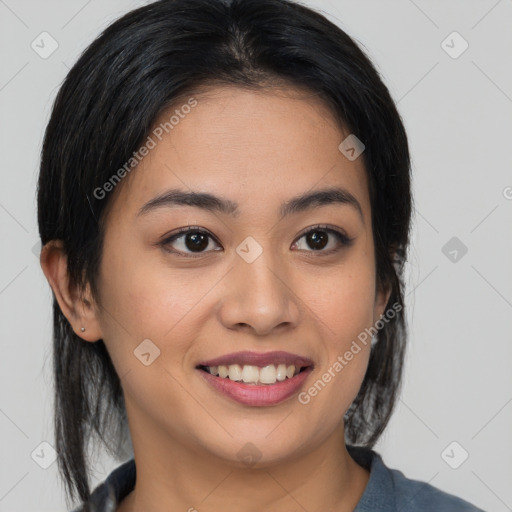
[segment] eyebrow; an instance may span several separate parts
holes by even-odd
[[[178,189],[170,189],[148,201],[139,210],[137,216],[145,215],[160,208],[184,205],[202,209],[206,211],[222,213],[236,217],[240,214],[239,206],[236,202],[213,195],[209,193],[189,191],[185,191]],[[361,205],[354,196],[346,189],[335,187],[331,187],[302,194],[291,199],[282,204],[279,211],[281,220],[287,216],[305,211],[312,208],[333,204],[352,206],[358,213],[364,224],[364,218]]]

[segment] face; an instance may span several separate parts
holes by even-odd
[[[155,144],[115,192],[107,220],[99,280],[100,300],[95,315],[98,336],[104,339],[123,386],[134,447],[151,450],[157,445],[186,447],[204,457],[216,457],[237,465],[246,449],[263,464],[282,460],[314,448],[343,426],[343,416],[359,390],[367,366],[370,344],[359,343],[359,352],[351,348],[358,335],[375,323],[383,312],[388,296],[377,292],[371,214],[366,173],[362,158],[349,160],[337,148],[346,137],[324,104],[294,90],[249,91],[231,87],[218,87],[193,96],[197,102],[193,108],[174,107],[155,123],[166,122],[177,108],[181,114],[172,121],[172,128],[152,136]],[[193,201],[171,201],[170,191],[216,196],[194,206]],[[339,191],[310,201],[297,199],[328,189]],[[240,383],[230,378],[255,381],[259,383]]]

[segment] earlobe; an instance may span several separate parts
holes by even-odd
[[[392,290],[390,285],[383,287],[379,285],[377,291],[375,304],[374,311],[374,324],[384,315]]]
[[[391,295],[392,289],[392,285],[390,282],[384,283],[377,282],[377,288],[375,301],[374,314],[374,323],[383,316],[386,311],[386,307],[389,301]],[[391,261],[395,262],[397,255],[396,246],[390,246],[389,253]]]
[[[70,283],[67,265],[67,257],[62,240],[52,240],[42,248],[40,258],[41,267],[53,291],[62,312],[69,322],[76,334],[86,341],[94,342],[103,338],[96,309],[88,285],[85,297],[80,295],[78,288]]]

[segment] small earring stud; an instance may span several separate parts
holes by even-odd
[[[84,332],[85,331],[85,327],[81,327],[81,332]]]

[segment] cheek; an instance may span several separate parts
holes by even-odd
[[[373,269],[373,260],[364,253],[359,253],[342,265],[333,269],[328,275],[318,276],[304,290],[310,290],[305,294],[304,301],[312,310],[322,333],[323,342],[321,360],[316,377],[306,392],[303,403],[310,401],[312,407],[325,411],[321,415],[325,418],[329,416],[332,422],[337,422],[357,395],[367,368],[371,344],[371,337],[368,333],[369,328],[373,326],[375,293],[375,275]]]
[[[323,271],[321,275],[309,276],[303,290],[303,300],[321,322],[320,324],[324,327],[333,349],[343,350],[346,343],[350,344],[350,340],[355,339],[366,328],[372,326],[374,315],[375,291],[375,277],[373,269],[373,260],[365,260],[364,256],[355,255],[349,261],[337,267],[333,267],[327,272]]]
[[[193,416],[195,402],[191,400],[182,385],[184,379],[182,371],[192,340],[197,337],[196,317],[201,298],[211,286],[211,279],[194,279],[193,273],[181,272],[159,265],[145,263],[149,260],[139,255],[134,257],[115,257],[103,260],[103,296],[105,306],[102,321],[104,340],[117,372],[121,378],[128,409],[144,409],[143,416],[150,417],[160,410],[182,410]],[[152,362],[146,366],[136,357],[142,353],[139,347],[148,338],[152,344],[142,345],[148,348]],[[172,430],[181,428],[178,421],[176,426],[171,423],[167,427]],[[137,412],[136,417],[142,416]]]
[[[204,306],[202,300],[215,283],[221,279],[222,273],[173,268],[165,263],[165,256],[160,259],[150,258],[142,251],[130,250],[116,251],[112,248],[102,263],[101,273],[103,310],[101,317],[105,342],[113,355],[124,364],[132,365],[133,350],[145,339],[151,339],[161,351],[172,342],[172,354],[178,356],[187,350],[191,339],[196,336],[197,316]]]

